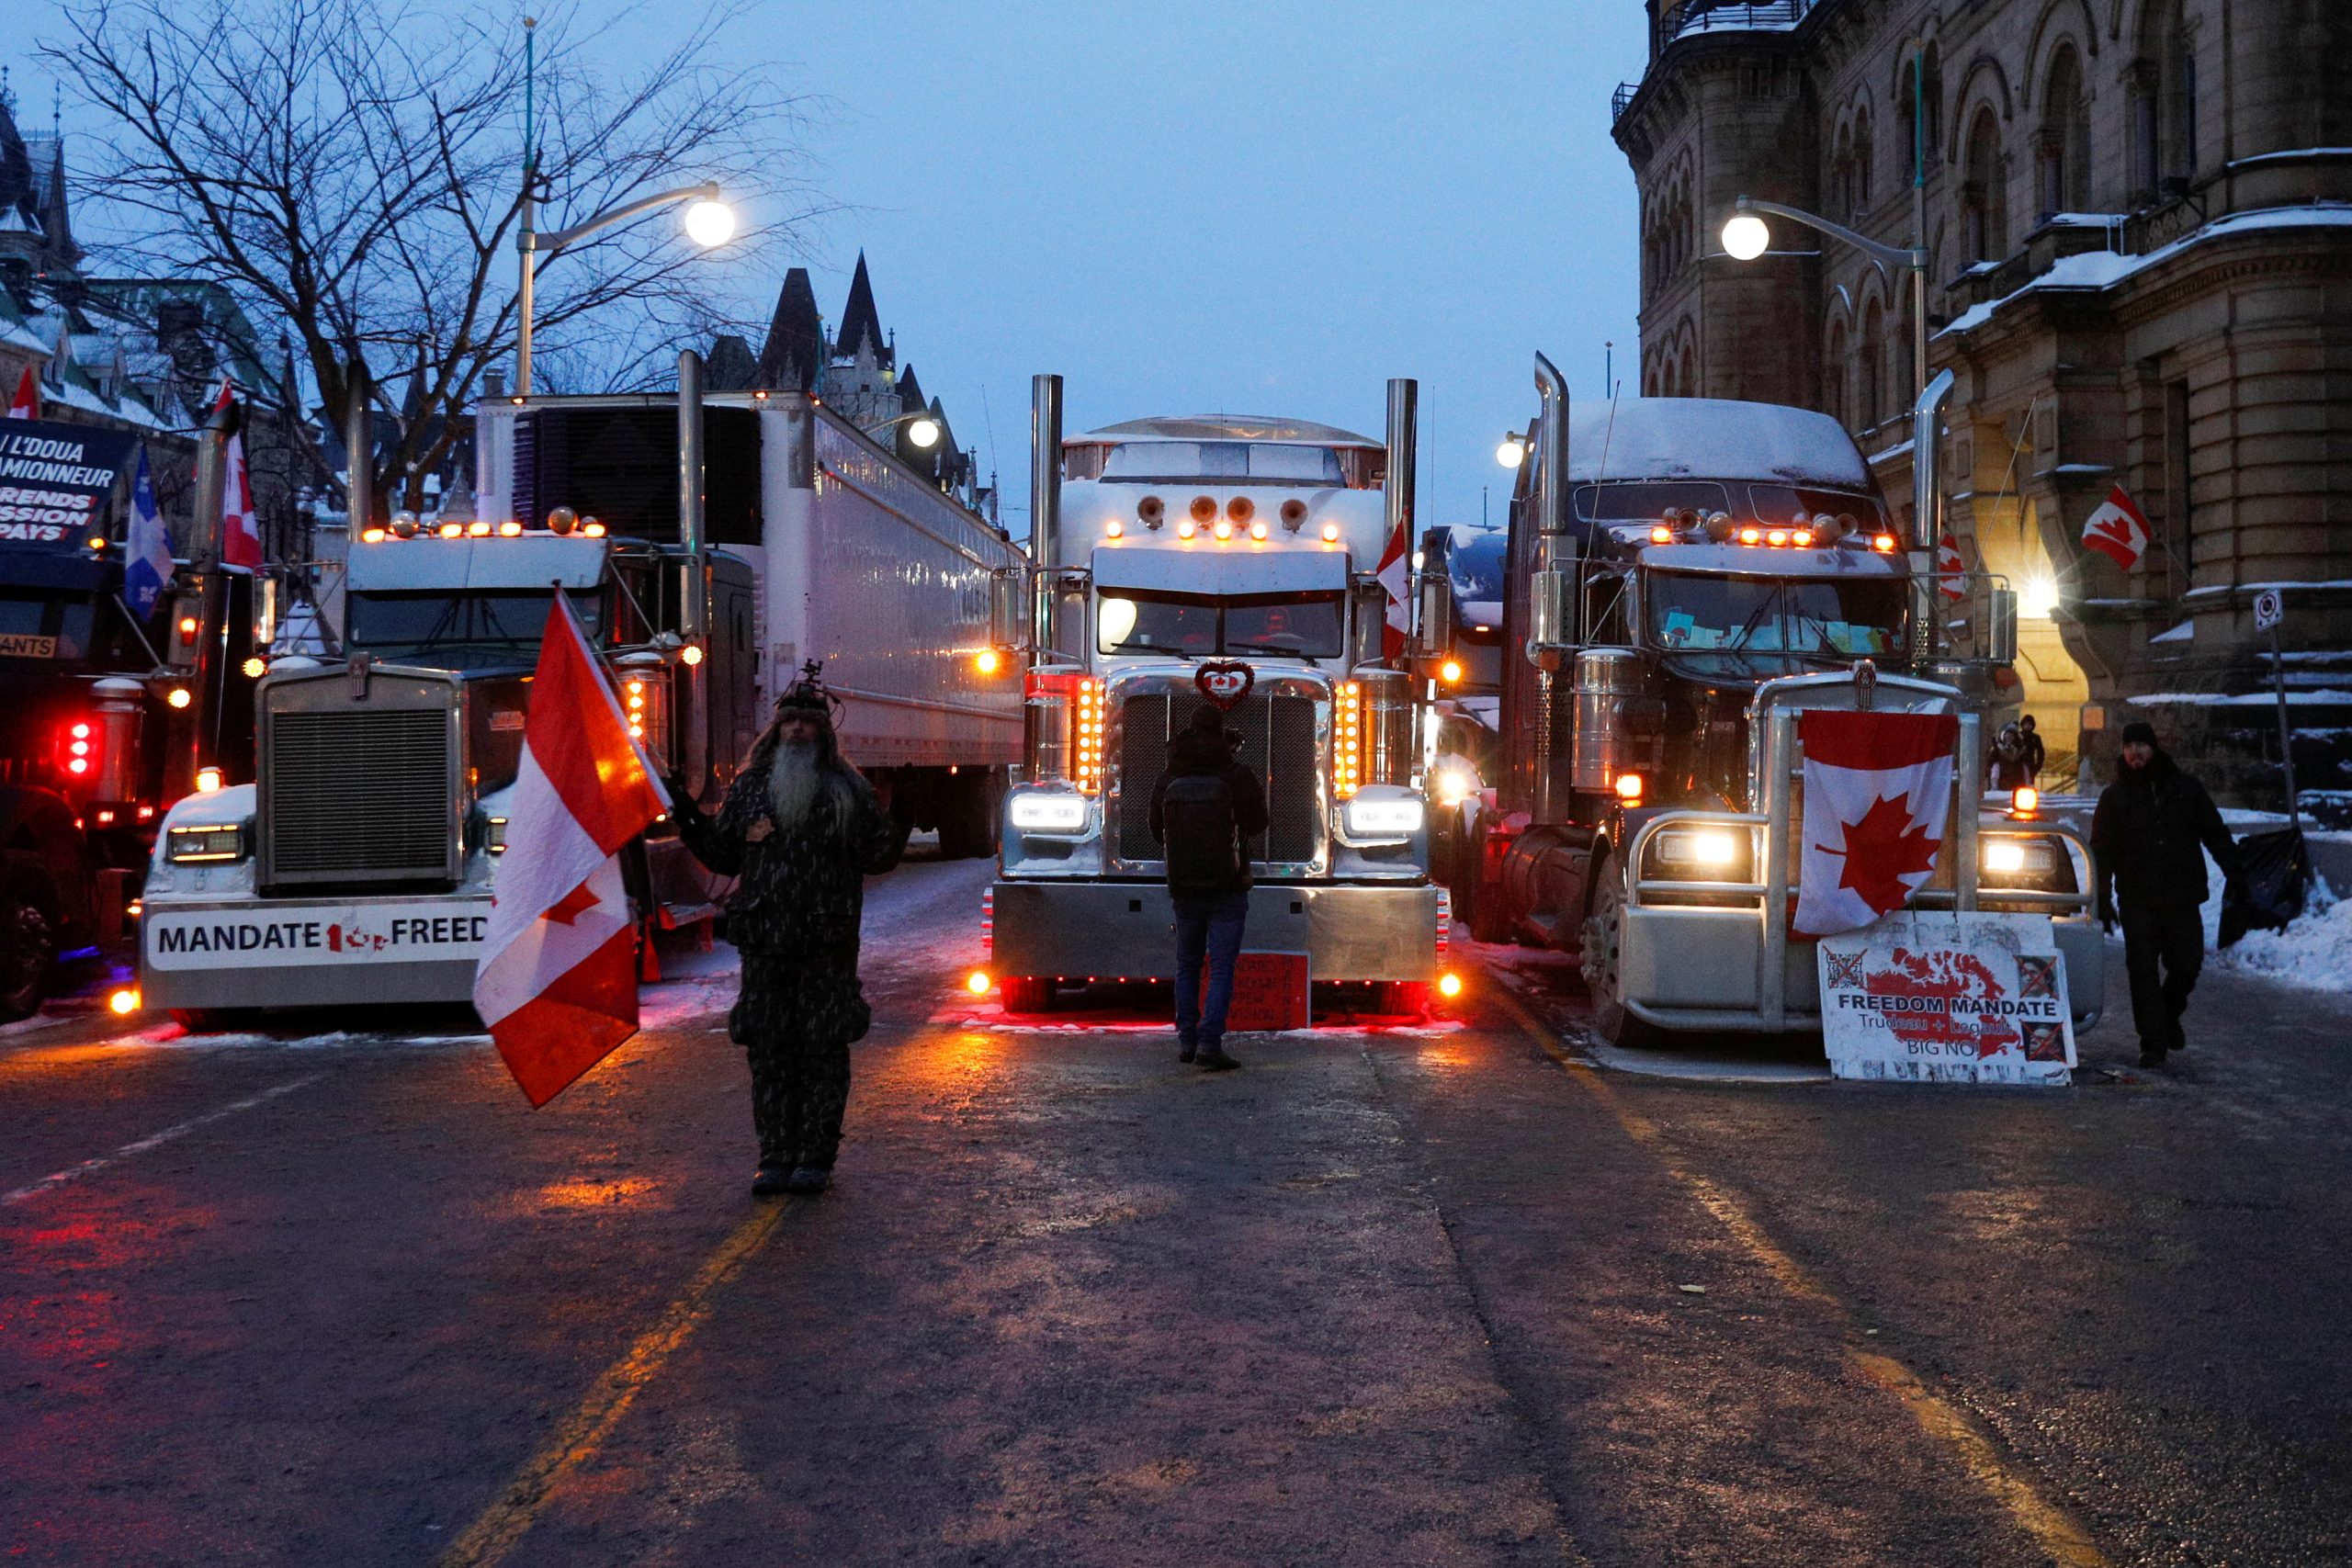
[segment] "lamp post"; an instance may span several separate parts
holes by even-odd
[[[518,311],[519,321],[514,393],[518,398],[529,396],[532,387],[532,349],[535,273],[540,257],[552,255],[605,229],[661,207],[683,201],[691,203],[683,217],[686,236],[707,249],[723,244],[733,236],[737,223],[733,210],[721,198],[719,185],[713,181],[665,191],[616,206],[571,227],[544,234],[536,229],[537,172],[536,154],[526,154],[526,178],[516,244],[519,254]]]
[[[1736,261],[1748,262],[1761,257],[1770,248],[1770,231],[1762,214],[1783,218],[1849,243],[1886,267],[1905,269],[1910,274],[1914,324],[1914,401],[1928,383],[1926,299],[1928,254],[1924,247],[1897,247],[1878,242],[1820,216],[1792,207],[1741,196],[1735,201],[1735,212],[1721,231],[1724,252]]]
[[[884,422],[865,433],[879,446],[882,434],[900,424],[907,425],[906,434],[910,444],[919,449],[928,450],[939,443],[944,430],[937,420],[925,410],[918,410]]]

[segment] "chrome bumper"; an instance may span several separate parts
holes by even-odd
[[[138,968],[142,1001],[152,1009],[260,1009],[469,1001],[491,903],[488,896],[445,895],[384,898],[150,900],[141,919]]]
[[[1173,978],[1175,954],[1174,913],[1165,885],[1151,883],[998,881],[989,889],[993,937],[989,967],[999,976]],[[1314,981],[1431,981],[1437,976],[1441,890],[1430,885],[1378,886],[1352,885],[1260,885],[1251,888],[1243,944],[1245,951],[1306,953]]]

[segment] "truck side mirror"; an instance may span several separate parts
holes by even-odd
[[[989,646],[1002,649],[1022,649],[1029,645],[1030,630],[1025,573],[1017,569],[998,569],[991,573]]]
[[[1420,594],[1419,635],[1420,651],[1431,657],[1442,657],[1452,650],[1457,633],[1455,605],[1451,579],[1442,567],[1424,572],[1419,587]]]
[[[1987,658],[1996,664],[2011,664],[2017,657],[2018,635],[2017,592],[2012,589],[1996,588],[1990,591],[1989,626]]]
[[[1530,574],[1530,609],[1529,658],[1541,664],[1544,650],[1555,650],[1572,645],[1573,590],[1569,573],[1556,570],[1544,570]]]

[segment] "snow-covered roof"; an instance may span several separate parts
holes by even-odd
[[[1868,492],[1872,486],[1868,468],[1851,437],[1838,422],[1823,413],[1779,405],[1721,400],[1647,398],[1618,401],[1612,424],[1610,402],[1577,402],[1571,411],[1569,477],[1573,482],[1700,478],[1790,482]]]
[[[2352,227],[2352,203],[2318,203],[2287,208],[2260,209],[2226,215],[2155,251],[2136,256],[2110,251],[2086,252],[2060,258],[2046,270],[2007,296],[1973,306],[1939,332],[1937,337],[1967,333],[1988,322],[1999,310],[2034,292],[2052,290],[2097,290],[2112,287],[2140,271],[2172,258],[2198,245],[2248,232],[2292,229]]]
[[[1114,442],[1136,439],[1206,441],[1287,442],[1324,446],[1351,446],[1378,449],[1384,443],[1340,428],[1309,422],[1277,417],[1221,414],[1147,418],[1115,423],[1069,439],[1073,442]]]

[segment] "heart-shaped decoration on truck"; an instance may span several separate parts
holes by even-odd
[[[1248,663],[1229,660],[1204,663],[1196,668],[1194,678],[1196,685],[1204,697],[1223,711],[1230,711],[1248,696],[1254,683],[1254,671]]]

